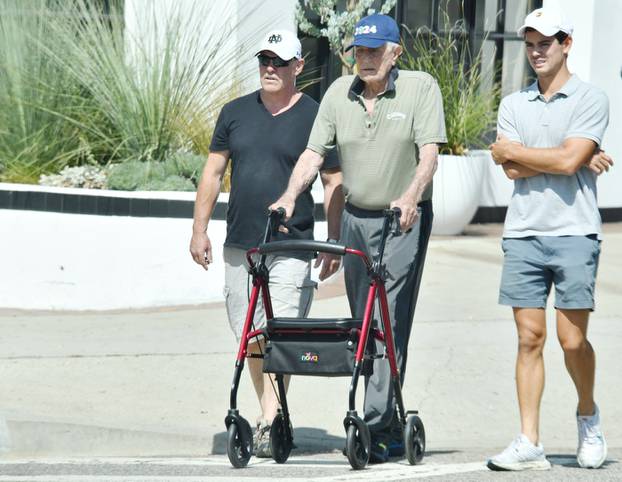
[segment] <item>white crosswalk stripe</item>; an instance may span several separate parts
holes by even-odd
[[[230,475],[171,475],[170,470],[189,468],[230,468],[228,461],[224,455],[200,458],[127,458],[121,457],[85,458],[15,459],[0,461],[0,482],[30,481],[35,482],[100,482],[107,481],[146,482],[193,482],[204,481],[207,477],[211,482],[230,481],[239,478],[239,472],[231,470]],[[312,477],[294,477],[298,481],[325,481],[376,480],[380,479],[388,481],[422,478],[487,470],[483,462],[444,464],[426,464],[411,466],[404,461],[375,465],[365,471],[351,471],[347,462],[334,458],[319,458],[315,455],[292,457],[284,464],[277,464],[270,459],[262,460],[254,459],[248,466],[256,471],[262,471],[251,476],[244,474],[243,480],[250,482],[265,482],[284,477],[290,478],[294,467],[298,469],[320,467],[326,475],[326,469],[336,469],[337,474]],[[158,469],[166,469],[168,475],[158,475]],[[126,467],[128,475],[119,475]],[[19,468],[26,468],[23,473],[19,473]],[[265,471],[271,471],[263,476],[259,475]]]

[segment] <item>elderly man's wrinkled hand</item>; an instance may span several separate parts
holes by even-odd
[[[288,196],[284,195],[276,201],[276,202],[269,206],[269,211],[274,211],[279,208],[283,208],[285,210],[285,214],[282,221],[287,222],[292,217],[294,210],[295,204],[295,200],[290,199]],[[288,233],[290,231],[284,226],[280,224],[278,230],[284,233]]]
[[[390,203],[390,208],[393,208],[397,207],[401,210],[400,225],[402,232],[405,232],[411,229],[412,227],[417,221],[418,216],[417,203],[415,200],[408,198],[409,199],[402,197]]]
[[[587,167],[598,175],[608,171],[609,169],[614,163],[612,158],[602,150],[599,149],[587,162]]]
[[[269,210],[274,211],[282,207],[285,211],[284,221],[288,221],[292,217],[294,210],[295,204],[295,200],[290,199],[287,195],[283,195],[275,202],[269,206]]]
[[[319,253],[316,259],[314,266],[316,268],[321,267],[319,275],[319,279],[322,281],[328,278],[338,271],[340,266],[341,258],[340,256],[334,255],[327,253]]]

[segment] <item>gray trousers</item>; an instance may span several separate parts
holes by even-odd
[[[390,234],[387,240],[383,260],[387,270],[386,286],[389,309],[395,344],[397,363],[403,384],[406,365],[408,344],[432,223],[433,214],[431,201],[424,201],[418,207],[419,215],[418,220],[411,230],[397,237]],[[376,359],[374,363],[373,374],[364,381],[366,386],[364,409],[365,419],[373,436],[377,438],[385,438],[390,430],[395,411],[395,399],[391,380],[389,362],[385,359]],[[342,216],[341,237],[343,245],[364,251],[370,258],[376,255],[380,240],[384,218],[371,211],[364,211],[348,205]],[[363,262],[355,256],[345,256],[344,263],[346,288],[352,316],[356,318],[363,318],[370,282]],[[374,325],[382,330],[378,302],[374,314]],[[377,353],[383,353],[383,344],[376,341]]]

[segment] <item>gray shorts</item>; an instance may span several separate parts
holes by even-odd
[[[313,290],[316,285],[310,278],[310,262],[298,259],[279,256],[268,256],[266,261],[269,272],[269,287],[274,317],[307,317],[313,297]],[[229,322],[232,330],[239,342],[248,310],[252,281],[247,270],[246,251],[238,248],[224,247],[223,251],[225,263],[225,279],[224,294]],[[255,329],[265,328],[266,319],[260,295],[253,320]]]
[[[545,308],[552,284],[555,284],[555,308],[564,309],[594,309],[594,291],[600,251],[600,242],[594,234],[589,236],[533,236],[522,238],[503,238],[502,247],[504,254],[504,261],[499,298],[500,304],[523,308]]]

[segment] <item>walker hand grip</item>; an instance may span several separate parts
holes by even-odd
[[[286,213],[285,209],[282,206],[274,210],[269,210],[268,215],[268,221],[270,237],[265,240],[266,242],[275,235],[278,231],[279,226],[282,222]]]
[[[389,219],[389,227],[393,223],[392,235],[399,236],[403,233],[401,231],[400,220],[402,212],[399,207],[394,207],[390,209],[385,209],[384,212],[385,217]]]
[[[301,252],[322,252],[342,256],[346,254],[346,248],[345,246],[332,243],[310,240],[285,240],[283,241],[277,241],[261,244],[258,248],[258,253],[262,255],[266,254],[288,252],[296,251]]]
[[[399,236],[402,234],[400,220],[402,212],[400,208],[399,207],[395,207],[391,210],[393,210],[395,215],[394,218],[394,222],[393,235],[395,236]]]

